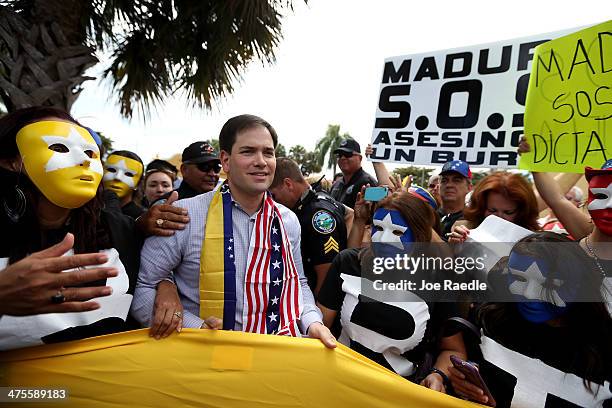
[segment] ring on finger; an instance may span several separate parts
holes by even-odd
[[[63,287],[59,289],[58,290],[56,294],[51,296],[51,303],[56,304],[60,304],[64,302],[65,302],[66,299],[62,292],[64,289]]]
[[[157,226],[161,228],[162,228],[165,221],[164,219],[158,218],[156,221]]]
[[[175,311],[173,314],[173,316],[177,316],[175,317],[180,318],[182,317],[182,312],[178,311]]]

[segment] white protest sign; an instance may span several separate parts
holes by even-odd
[[[440,165],[446,162],[459,159],[477,167],[512,168],[517,166],[516,146],[523,131],[523,115],[534,49],[539,44],[578,30],[577,28],[557,32],[499,42],[435,52],[389,58],[385,60],[372,138],[375,153],[370,157],[374,161],[380,161],[424,165]]]

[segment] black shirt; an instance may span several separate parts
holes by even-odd
[[[343,251],[335,258],[319,293],[318,302],[325,307],[340,312],[341,331],[339,341],[365,356],[405,377],[412,377],[421,365],[432,364],[436,357],[439,331],[448,318],[458,316],[455,303],[399,302],[392,304],[369,298],[361,293],[361,263],[359,259],[359,249],[351,248]]]
[[[513,303],[508,303],[504,305],[510,310],[502,315],[486,316],[483,324],[484,329],[480,347],[481,355],[470,357],[479,363],[481,376],[500,408],[509,407],[527,399],[531,403],[517,406],[539,408],[564,408],[601,406],[594,403],[577,402],[584,398],[589,399],[594,396],[584,385],[584,373],[589,364],[582,351],[596,349],[599,353],[599,362],[603,368],[602,372],[594,378],[588,378],[593,382],[591,386],[596,393],[599,385],[607,380],[607,387],[600,386],[600,399],[606,399],[602,407],[612,407],[612,390],[609,385],[612,380],[612,332],[597,339],[587,338],[583,332],[569,327],[553,327],[546,324],[537,324],[529,322],[521,317]]]
[[[440,218],[442,237],[440,237],[446,241],[447,239],[446,235],[452,231],[452,227],[455,222],[463,218],[463,211],[459,211],[454,213],[446,213],[439,209],[438,212]]]
[[[344,183],[344,178],[339,179],[332,187],[330,193],[333,198],[351,208],[354,208],[357,196],[363,186],[367,184],[371,186],[375,186],[378,184],[375,178],[360,168],[351,178],[348,183]]]
[[[147,211],[142,207],[137,204],[133,201],[131,201],[125,205],[121,208],[122,213],[126,215],[135,220],[136,219],[143,214],[143,213]]]
[[[194,197],[200,194],[202,194],[195,190],[183,179],[179,187],[176,191],[177,191],[179,196],[178,199],[182,199]]]
[[[310,287],[313,292],[317,284],[317,276],[313,266],[331,263],[335,256],[347,246],[347,231],[344,219],[345,207],[327,194],[320,192],[316,193],[309,189],[296,205],[293,210],[298,217],[301,227],[301,250],[305,273]]]

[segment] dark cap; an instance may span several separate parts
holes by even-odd
[[[145,172],[156,171],[163,171],[167,172],[178,173],[178,171],[176,167],[168,161],[160,159],[154,159],[149,163],[147,164]]]
[[[608,174],[608,175],[612,174],[612,159],[610,159],[605,162],[600,169],[595,169],[590,167],[586,167],[585,170],[585,177],[588,181],[593,177],[597,175],[604,175]]]
[[[182,154],[182,162],[186,164],[198,164],[203,163],[214,160],[218,161],[220,160],[217,154],[212,146],[207,142],[203,141],[199,141],[191,144],[186,148],[184,150]]]
[[[472,178],[472,174],[469,165],[465,162],[461,160],[454,160],[444,164],[440,173],[440,175],[451,172],[455,172],[458,173],[464,177],[470,179]]]
[[[336,154],[341,151],[352,153],[357,153],[361,154],[360,146],[358,142],[352,139],[344,139],[340,144],[338,148],[333,151],[333,154]]]

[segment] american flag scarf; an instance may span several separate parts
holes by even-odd
[[[243,330],[247,332],[299,336],[297,322],[302,312],[301,291],[298,273],[293,258],[290,243],[279,211],[271,197],[267,193],[262,206],[257,213],[254,228],[250,238],[247,261],[247,267],[243,290]],[[200,318],[215,316],[223,319],[223,329],[233,330],[235,325],[236,289],[232,219],[232,201],[228,185],[224,184],[214,195],[209,210],[206,223],[206,232],[202,247],[200,273]]]

